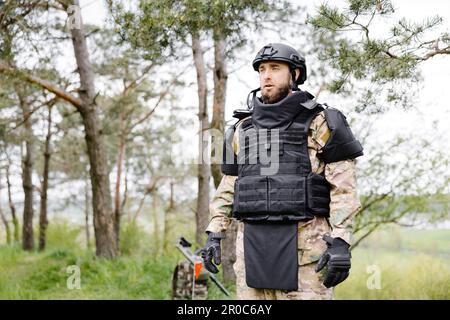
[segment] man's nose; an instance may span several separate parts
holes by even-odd
[[[260,75],[263,80],[266,80],[271,79],[271,72],[269,71],[264,71],[260,72]]]

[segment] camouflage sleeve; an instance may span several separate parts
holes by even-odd
[[[356,159],[349,159],[327,164],[325,166],[325,177],[331,186],[330,196],[331,200],[330,205],[330,215],[329,222],[332,228],[331,237],[340,237],[351,245],[352,239],[353,218],[359,211],[361,206],[357,192],[356,169]],[[319,147],[318,153],[320,153],[320,149],[324,146],[330,136],[330,131],[322,111],[317,118],[313,132],[313,139]]]
[[[349,160],[343,160],[338,162],[330,163],[325,166],[325,177],[331,186],[330,199],[331,197],[330,208],[330,216],[329,221],[332,227],[331,236],[341,238],[351,245],[352,239],[353,217],[359,212],[361,205],[357,194],[356,181],[356,160],[351,159]]]
[[[206,232],[211,232],[215,233],[222,232],[226,232],[231,222],[231,214],[233,202],[234,190],[234,185],[237,178],[238,177],[234,176],[224,175],[209,206],[210,216],[210,221],[207,227]]]
[[[234,187],[237,177],[235,176],[224,175],[209,206],[210,215],[209,217],[210,221],[205,231],[208,232],[226,232],[226,231],[231,223],[231,214],[233,205],[234,193]],[[236,130],[233,139],[233,148],[235,153],[237,154],[239,149],[238,141],[239,141],[238,135],[240,123],[245,119],[242,119],[236,126]]]

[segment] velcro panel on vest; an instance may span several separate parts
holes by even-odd
[[[233,213],[244,214],[268,214],[272,215],[285,214],[304,214],[306,206],[306,179],[298,175],[274,175],[272,176],[245,176],[238,179],[235,184],[235,199],[233,209]]]
[[[315,215],[320,216],[328,217],[330,210],[329,204],[331,199],[330,198],[330,185],[323,176],[314,173],[310,173],[306,179],[307,197],[307,206],[310,212]]]
[[[288,131],[283,131],[279,133],[279,145],[280,155],[283,155],[285,151],[295,151],[299,153],[302,151],[302,145],[307,141],[305,137],[307,133],[300,130],[296,130],[292,129]],[[287,162],[289,162],[289,158],[286,158]],[[298,157],[298,154],[294,155]]]
[[[286,213],[299,214],[305,212],[306,198],[305,200],[306,186],[305,178],[297,175],[274,175],[272,176],[268,176],[269,196],[269,212],[273,214],[282,214]]]

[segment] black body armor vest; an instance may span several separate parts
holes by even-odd
[[[313,96],[305,91],[299,91],[274,104],[262,104],[258,98],[253,99],[254,106],[251,118],[245,119],[240,127],[239,142],[240,148],[237,158],[238,179],[235,184],[233,211],[233,216],[238,219],[246,221],[293,221],[308,220],[316,216],[329,216],[330,187],[324,176],[312,173],[308,150],[308,132],[312,119],[324,108],[312,100]]]

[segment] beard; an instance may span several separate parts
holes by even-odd
[[[271,104],[276,103],[280,101],[286,97],[290,92],[291,90],[291,86],[290,82],[288,82],[283,85],[278,87],[272,87],[271,93],[264,92],[264,89],[262,92],[261,96],[264,104]]]

